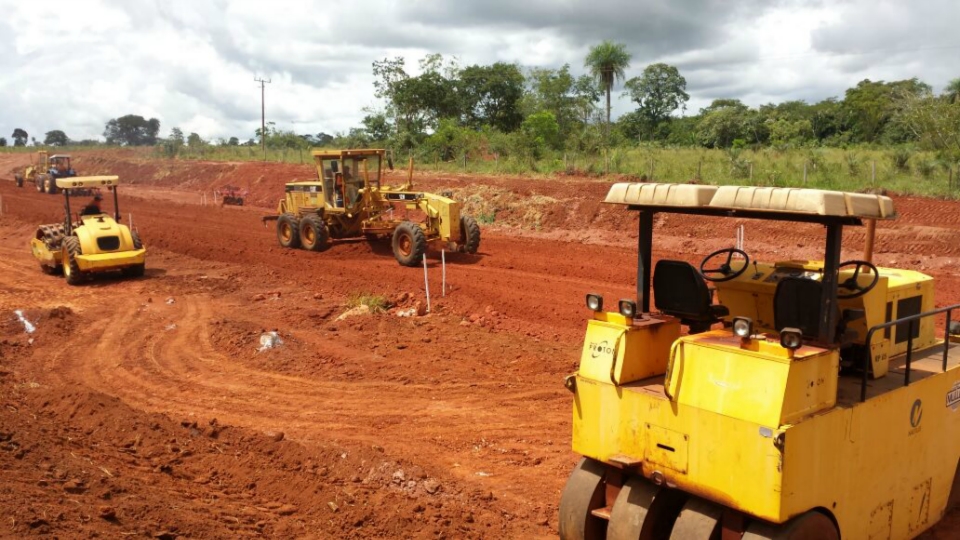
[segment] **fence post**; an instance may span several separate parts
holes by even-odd
[[[876,187],[876,165],[875,161],[871,161],[871,167],[872,171],[871,180],[871,185],[872,187]]]
[[[425,287],[427,307],[427,313],[431,312],[430,311],[430,297],[428,276],[426,255],[425,254],[422,256],[424,271]]]
[[[808,162],[804,161],[803,168],[803,184],[806,185],[807,181],[807,163]]]
[[[749,180],[752,185],[753,175],[753,166],[752,161],[749,165]]]
[[[700,181],[702,179],[701,174],[703,159],[704,158],[700,157],[697,168],[696,180]]]

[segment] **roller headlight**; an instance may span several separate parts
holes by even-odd
[[[803,342],[802,338],[802,334],[800,330],[796,328],[784,328],[780,333],[780,343],[782,347],[791,350],[795,350],[802,346]]]
[[[597,312],[602,311],[603,307],[603,299],[601,295],[592,293],[586,295],[586,306],[593,311]]]
[[[733,330],[734,334],[741,338],[746,339],[753,335],[753,322],[750,318],[744,317],[737,317],[733,319]]]
[[[619,311],[621,315],[628,319],[632,319],[636,317],[637,313],[637,308],[636,304],[633,300],[625,299],[621,299],[619,302]]]

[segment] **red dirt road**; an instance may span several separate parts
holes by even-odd
[[[121,213],[132,217],[149,251],[147,277],[130,281],[101,279],[77,288],[40,272],[27,247],[37,224],[58,221],[62,200],[2,181],[25,158],[0,154],[0,466],[6,479],[0,487],[1,535],[119,536],[214,537],[250,535],[385,538],[402,537],[555,537],[559,493],[577,457],[570,452],[570,400],[561,379],[576,368],[585,317],[582,295],[592,290],[613,298],[633,296],[637,221],[627,211],[598,204],[610,182],[585,178],[531,179],[417,176],[423,190],[452,190],[474,214],[491,216],[478,256],[448,255],[448,294],[439,299],[439,253],[430,259],[432,315],[407,319],[384,314],[337,321],[350,294],[382,294],[406,307],[423,301],[423,272],[398,266],[385,245],[345,241],[322,253],[283,250],[258,219],[266,208],[199,206],[199,193],[229,183],[251,190],[252,204],[271,205],[286,180],[310,177],[310,167],[254,163],[234,164],[139,160],[132,153],[104,152],[76,155],[75,166],[85,174],[114,172],[133,183],[121,188]],[[938,278],[938,305],[960,302],[960,203],[899,197],[900,222],[879,227],[877,263],[922,269]],[[734,222],[671,216],[657,221],[656,254],[693,260],[732,243]],[[806,257],[820,251],[816,227],[789,227],[745,221],[747,251],[761,259]],[[284,345],[257,353],[261,331],[278,329]],[[960,519],[951,515],[929,538],[950,538]],[[858,256],[863,232],[851,230],[846,235],[849,259]],[[38,329],[28,336],[12,311],[20,310]]]

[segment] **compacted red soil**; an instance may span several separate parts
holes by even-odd
[[[395,538],[554,538],[559,494],[577,457],[569,449],[571,402],[561,380],[577,366],[585,322],[584,293],[597,292],[614,299],[634,296],[637,221],[626,209],[600,204],[613,179],[565,177],[539,179],[416,174],[415,184],[426,191],[449,191],[484,222],[481,250],[476,256],[447,254],[447,291],[441,296],[440,253],[429,253],[431,314],[397,318],[395,311],[426,306],[423,270],[397,266],[387,244],[345,240],[320,253],[284,250],[260,220],[281,195],[283,182],[312,177],[308,165],[187,162],[151,159],[135,152],[110,150],[75,154],[75,167],[83,174],[120,174],[121,214],[134,223],[149,251],[147,276],[136,280],[98,279],[77,288],[40,271],[28,248],[37,225],[61,220],[62,198],[13,187],[11,170],[30,161],[27,155],[0,154],[0,506],[0,537],[34,535],[168,538],[245,536]],[[878,225],[877,264],[921,269],[937,278],[937,305],[960,302],[960,202],[895,197],[901,220]],[[816,227],[663,215],[656,220],[655,256],[694,260],[733,243],[736,225],[745,225],[747,252],[762,260],[815,257],[822,252],[822,232]],[[381,295],[398,309],[340,320],[352,295]],[[228,183],[251,191],[245,207],[201,206],[202,196]],[[848,228],[844,258],[859,258],[864,232]],[[960,517],[951,514],[928,538],[952,538]],[[260,336],[275,330],[284,343],[260,352]],[[27,334],[16,309],[37,329]],[[385,181],[401,183],[404,174],[396,170]]]

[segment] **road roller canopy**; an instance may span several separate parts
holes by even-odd
[[[748,218],[860,225],[862,219],[889,220],[897,217],[891,197],[879,195],[814,189],[741,186],[711,186],[684,184],[635,183],[617,183],[612,186],[605,200],[606,203],[625,205],[635,210]]]
[[[821,305],[826,306],[818,326],[818,340],[825,343],[833,343],[835,335],[838,271],[840,260],[843,226],[848,225],[862,225],[865,219],[868,223],[865,252],[872,252],[875,220],[895,219],[896,215],[892,199],[881,195],[842,192],[814,189],[741,186],[710,186],[686,184],[631,183],[616,183],[610,189],[604,203],[623,205],[639,213],[637,288],[637,304],[643,313],[650,312],[650,292],[652,268],[653,218],[656,213],[671,213],[783,221],[817,223],[825,225],[826,235],[822,253],[822,288]]]
[[[90,176],[86,177],[77,177],[57,178],[56,183],[57,187],[61,189],[82,188],[97,188],[109,186],[116,186],[119,182],[119,176]]]

